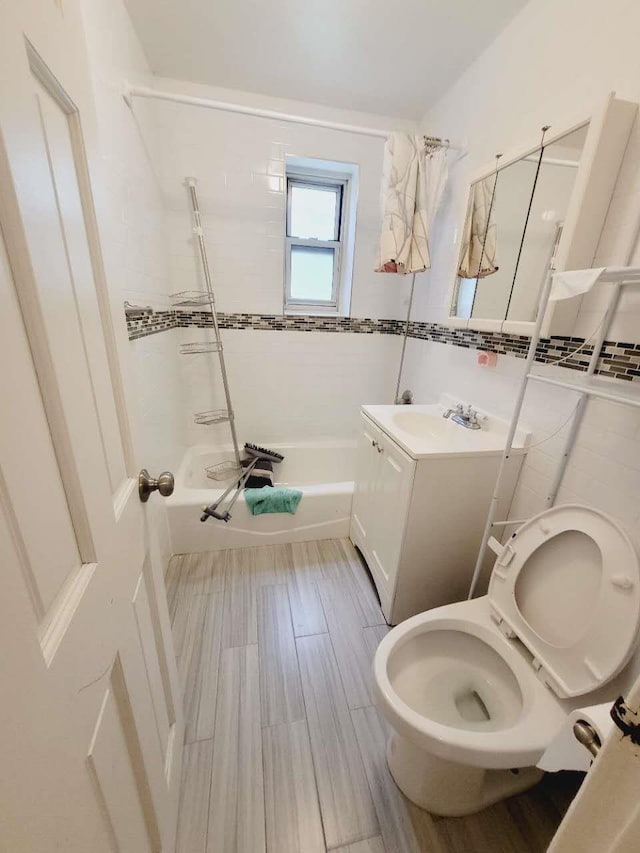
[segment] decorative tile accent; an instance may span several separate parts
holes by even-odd
[[[453,345],[464,348],[490,351],[522,358],[526,357],[530,342],[530,337],[501,333],[481,332],[476,330],[449,328],[436,323],[410,322],[409,337]],[[585,343],[585,339],[580,337],[554,336],[540,339],[537,349],[535,361],[543,363],[554,363],[563,358],[562,367],[586,372],[594,346]],[[637,380],[640,376],[640,343],[605,341],[600,354],[600,360],[596,370],[597,374],[630,381]]]
[[[290,331],[404,335],[405,322],[400,320],[306,315],[277,315],[238,313],[218,313],[220,329]],[[412,321],[409,325],[409,337],[422,340],[525,358],[529,347],[529,338],[524,336],[451,328],[435,323]],[[130,341],[174,328],[212,328],[212,312],[206,311],[173,310],[145,311],[143,315],[126,318]],[[552,363],[562,359],[563,368],[586,371],[593,348],[584,338],[554,336],[540,340],[536,355],[536,362]],[[596,373],[629,381],[640,380],[640,343],[605,341]]]
[[[397,320],[308,315],[278,315],[235,313],[229,314],[218,312],[219,327],[223,329],[234,329],[308,331],[318,331],[338,333],[389,334],[403,334],[405,322]],[[127,323],[130,340],[174,328],[211,328],[213,324],[211,311],[172,309],[165,311],[145,311],[143,316],[127,317]]]
[[[141,313],[137,313],[133,316],[126,316],[128,333],[129,340],[133,340],[153,334],[172,329],[178,325],[175,320],[175,311],[171,310],[164,311],[145,310]]]

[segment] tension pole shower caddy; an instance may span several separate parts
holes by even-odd
[[[184,183],[189,190],[193,219],[193,231],[197,239],[205,286],[205,291],[183,291],[172,295],[174,307],[209,309],[212,316],[213,340],[181,344],[180,349],[181,354],[208,353],[217,358],[224,390],[226,408],[203,411],[194,414],[195,424],[210,425],[228,422],[233,446],[234,460],[225,461],[206,468],[207,477],[218,480],[227,480],[242,470],[240,455],[229,385],[210,269],[207,256],[196,189],[196,179],[188,176]]]
[[[595,376],[601,351],[616,312],[622,288],[640,283],[640,267],[606,267],[598,278],[595,287],[605,284],[611,285],[607,307],[602,321],[593,336],[593,349],[586,372],[567,379],[549,372],[548,368],[533,373],[535,357],[550,296],[554,270],[548,272],[540,297],[537,316],[527,356],[524,372],[515,405],[479,551],[472,578],[468,598],[473,597],[488,548],[491,544],[492,529],[523,525],[527,519],[495,521],[505,475],[529,382],[537,382],[579,393],[578,400],[570,418],[570,426],[550,491],[546,498],[547,507],[553,507],[575,441],[588,399],[592,397],[604,399],[616,403],[640,408],[640,392],[636,383]],[[584,345],[556,362],[560,363],[585,346]]]

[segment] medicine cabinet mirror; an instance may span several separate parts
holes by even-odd
[[[555,270],[585,268],[593,265],[599,239],[638,105],[616,99],[612,94],[602,109],[589,119],[564,129],[547,131],[543,143],[501,158],[493,168],[486,169],[471,182],[459,240],[448,325],[487,331],[500,331],[517,334],[532,334],[540,293],[551,264]],[[550,308],[544,320],[542,335],[570,334],[582,300],[577,297]]]

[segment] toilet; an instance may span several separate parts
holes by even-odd
[[[543,774],[535,766],[570,710],[597,702],[616,699],[615,685],[605,686],[626,666],[637,642],[640,620],[640,564],[633,543],[613,519],[593,508],[565,504],[548,510],[530,519],[503,545],[492,539],[490,545],[497,555],[486,596],[436,608],[412,617],[391,630],[378,647],[374,661],[374,682],[378,706],[392,729],[387,748],[387,763],[396,783],[408,798],[431,813],[447,816],[468,815],[535,784]]]

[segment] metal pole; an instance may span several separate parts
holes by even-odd
[[[347,124],[260,108],[239,104],[159,90],[148,87],[125,84],[123,95],[125,101],[131,109],[133,97],[147,98],[167,101],[221,111],[304,125],[367,136],[385,139],[392,133],[393,129],[374,128]],[[464,154],[465,149],[462,145],[452,144],[449,139],[427,136],[428,140]]]
[[[241,466],[239,448],[235,425],[234,414],[231,398],[216,308],[215,299],[202,228],[196,189],[196,179],[187,177],[186,182],[190,193],[194,222],[194,232],[197,238],[203,270],[206,288],[210,303],[215,337],[218,345],[218,354],[225,396],[226,404],[236,463],[239,470]]]
[[[410,318],[414,296],[415,280],[416,273],[412,273],[412,277],[409,302],[407,313],[400,361],[394,403],[398,404],[400,393],[400,386],[403,367],[404,363],[407,340],[409,329]]]
[[[589,396],[585,393],[581,393],[574,413],[570,430],[566,438],[558,468],[556,472],[552,486],[546,500],[548,506],[553,506],[555,502],[568,462],[584,413]],[[587,375],[593,375],[597,367],[601,350],[609,330],[619,299],[621,291],[621,282],[619,281],[612,285],[609,303],[602,323],[593,345],[593,350],[587,370]]]
[[[528,375],[534,361],[541,330],[552,282],[553,269],[549,269],[541,292],[536,320],[525,364],[525,368],[516,400],[502,458],[499,468],[480,547],[469,590],[468,599],[472,598],[479,578],[493,524],[499,503],[503,477],[511,454],[512,446],[528,383]]]

